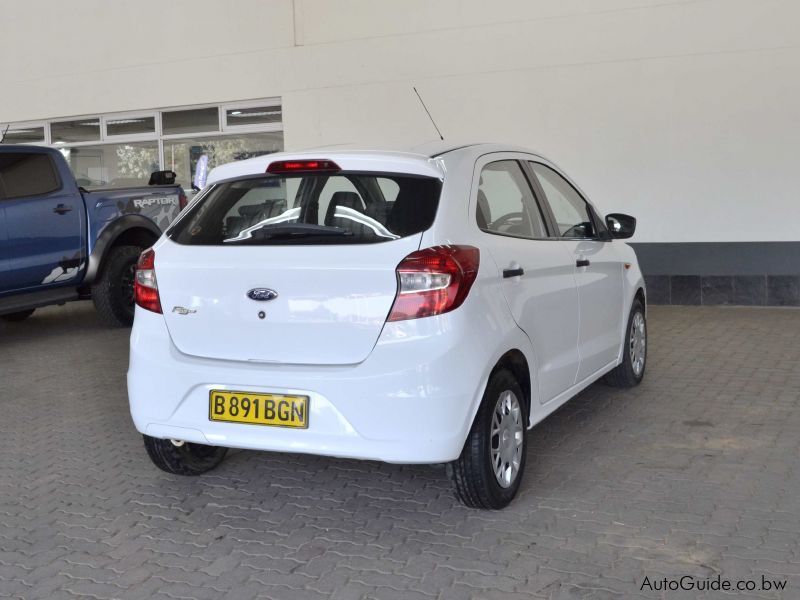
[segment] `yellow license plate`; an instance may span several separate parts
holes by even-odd
[[[260,425],[299,428],[308,428],[309,397],[303,396],[268,394],[233,391],[211,390],[209,400],[209,420]]]

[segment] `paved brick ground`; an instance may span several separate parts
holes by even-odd
[[[0,597],[26,598],[350,599],[688,597],[699,595],[640,591],[645,575],[652,581],[679,575],[741,579],[789,579],[784,598],[800,598],[800,365],[800,310],[654,306],[651,312],[651,357],[644,385],[623,393],[596,384],[530,433],[528,469],[520,498],[504,512],[469,511],[454,502],[442,467],[407,467],[294,455],[236,452],[212,475],[191,479],[168,476],[151,466],[128,417],[124,378],[127,361],[127,331],[102,329],[88,303],[43,310],[25,324],[0,324]],[[779,597],[775,592],[749,592],[736,597]]]

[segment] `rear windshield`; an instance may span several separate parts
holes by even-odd
[[[178,221],[167,235],[177,243],[191,245],[234,245],[339,244],[384,242],[423,232],[433,224],[442,183],[435,178],[398,174],[352,173],[343,172],[334,175],[326,174],[278,176],[263,176],[220,183],[215,186],[191,208],[189,213]]]

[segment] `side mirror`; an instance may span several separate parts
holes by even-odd
[[[636,227],[636,218],[625,214],[617,213],[613,213],[606,216],[605,222],[612,237],[618,239],[625,239],[630,238],[634,235]]]
[[[172,185],[175,183],[176,175],[175,171],[167,170],[160,171],[156,171],[152,172],[149,181],[148,185]]]

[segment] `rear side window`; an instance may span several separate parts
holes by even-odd
[[[546,237],[543,219],[528,182],[518,162],[513,160],[503,160],[487,164],[481,171],[477,196],[476,220],[479,228],[486,232],[516,237],[535,238]]]
[[[59,179],[51,159],[47,154],[22,153],[1,153],[0,158],[0,199],[9,199],[32,196],[43,195],[56,191],[61,187]]]
[[[434,178],[397,174],[352,173],[342,172],[334,175],[322,174],[279,176],[263,176],[220,183],[212,189],[167,234],[177,243],[191,245],[227,245],[248,244],[265,245],[379,243],[419,233],[433,225],[442,184]]]

